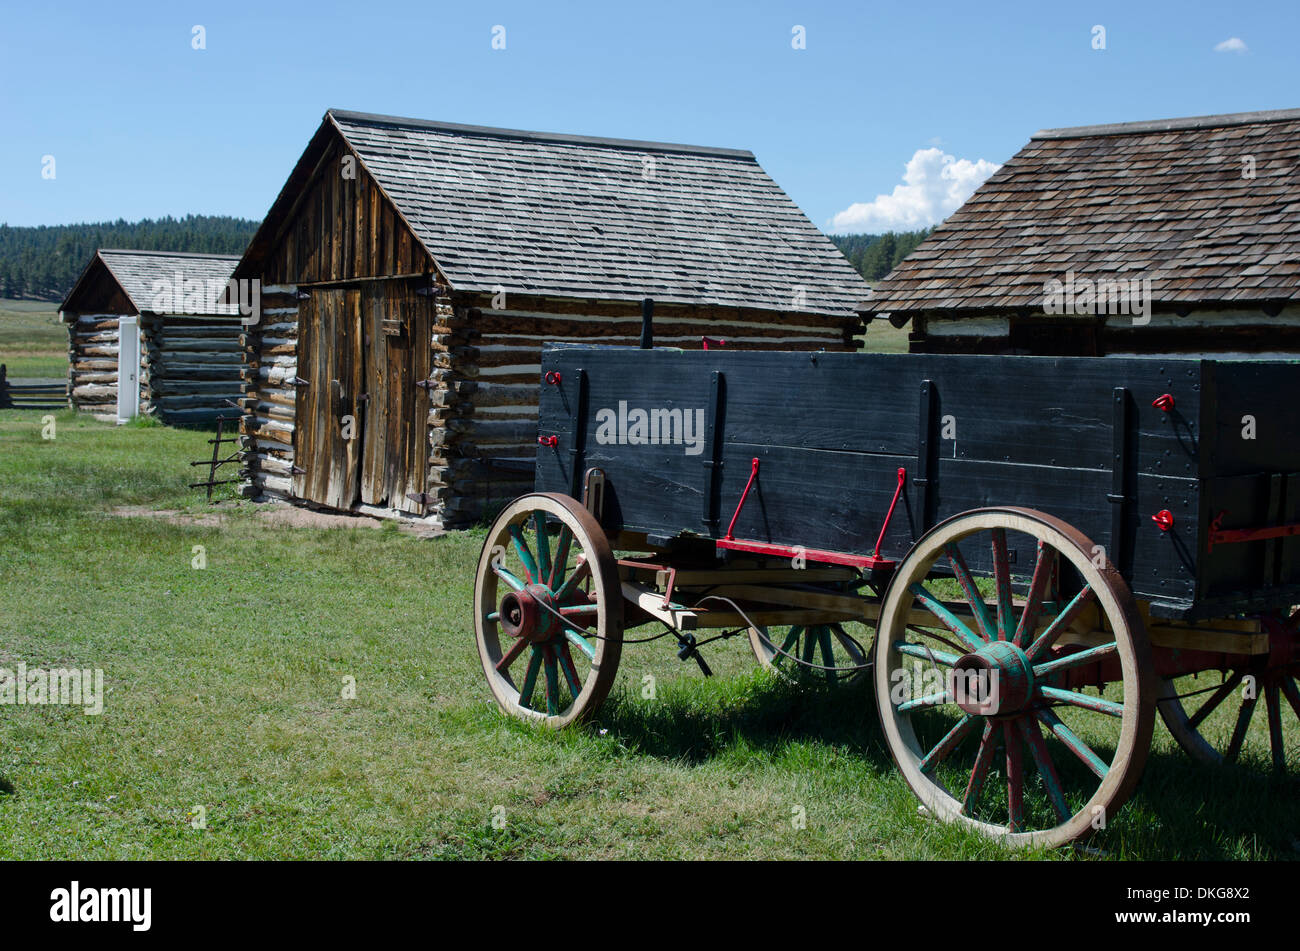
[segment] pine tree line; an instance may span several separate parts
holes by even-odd
[[[831,239],[865,279],[872,282],[880,280],[904,259],[927,237],[933,232],[934,227],[915,231],[901,232],[888,232],[879,235],[867,234],[830,235]]]
[[[183,218],[146,219],[136,222],[119,221],[56,226],[16,227],[0,224],[0,297],[59,301],[67,294],[94,252],[101,248],[183,251],[234,254],[242,253],[258,227],[259,222],[225,216],[188,215]],[[930,228],[917,231],[870,234],[831,235],[831,239],[868,282],[882,279],[934,230]]]
[[[256,221],[225,216],[188,215],[180,219],[168,217],[130,222],[124,220],[59,226],[16,227],[0,224],[0,297],[58,301],[69,291],[94,253],[101,248],[180,251],[233,254],[242,254],[259,225]]]

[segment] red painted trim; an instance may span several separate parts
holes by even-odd
[[[1212,532],[1210,536],[1211,544],[1222,544],[1239,543],[1283,537],[1290,537],[1300,535],[1300,524],[1291,524],[1287,525],[1259,528],[1223,530]]]
[[[730,538],[722,538],[715,542],[716,548],[740,551],[756,554],[790,558],[799,557],[812,562],[871,568],[894,566],[893,561],[872,555],[857,555],[841,552],[802,548],[763,542]]]

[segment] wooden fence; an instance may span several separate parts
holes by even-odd
[[[67,407],[67,392],[66,383],[58,381],[50,382],[25,380],[18,382],[10,381],[7,375],[7,367],[0,363],[0,409],[60,410]]]

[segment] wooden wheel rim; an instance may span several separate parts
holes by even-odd
[[[508,714],[559,729],[592,714],[607,696],[616,674],[621,651],[623,619],[622,602],[616,561],[602,529],[587,510],[568,496],[536,492],[513,500],[498,516],[489,531],[479,559],[474,592],[475,628],[477,647],[490,690],[501,709]],[[514,641],[502,634],[500,623],[488,617],[497,610],[506,587],[492,565],[501,548],[513,547],[511,528],[525,527],[535,512],[544,513],[572,533],[570,555],[580,552],[590,569],[590,591],[597,597],[590,669],[575,698],[569,689],[570,703],[552,715],[520,704],[521,692],[509,668],[497,669]]]
[[[1017,508],[976,509],[941,522],[921,538],[897,569],[882,607],[875,652],[876,697],[883,730],[892,755],[909,786],[931,814],[945,821],[962,823],[1012,847],[1053,846],[1083,838],[1093,831],[1098,808],[1107,823],[1136,787],[1148,753],[1154,721],[1155,681],[1145,632],[1126,583],[1109,562],[1099,568],[1091,562],[1094,546],[1087,538],[1060,520],[1034,510]],[[904,659],[893,645],[906,629],[905,619],[915,600],[910,586],[925,579],[931,566],[945,558],[945,547],[967,537],[996,529],[1022,533],[1049,545],[1072,564],[1093,589],[1099,608],[1115,632],[1115,646],[1121,664],[1124,699],[1119,734],[1107,773],[1083,807],[1054,827],[1014,832],[1007,827],[964,815],[962,801],[936,780],[922,772],[919,764],[926,751],[921,749],[908,714],[898,714],[890,697],[893,672]]]
[[[814,668],[802,668],[787,656],[781,664],[776,661],[783,656],[776,651],[778,647],[796,656],[800,656],[808,636],[807,631],[802,634],[793,648],[786,646],[792,626],[786,625],[774,628],[752,627],[748,630],[750,646],[759,664],[784,680],[793,682],[826,680],[824,671]],[[809,629],[825,628],[834,642],[840,645],[850,664],[862,668],[857,670],[847,669],[835,675],[834,686],[855,686],[865,681],[868,672],[865,666],[872,651],[869,638],[865,643],[858,641],[843,628],[843,622],[814,625]],[[813,663],[826,664],[820,648],[813,655]],[[801,678],[796,677],[796,672],[807,675]]]

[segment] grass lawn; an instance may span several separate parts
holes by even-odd
[[[871,320],[864,337],[865,344],[862,352],[871,353],[908,353],[908,335],[910,331],[910,323],[902,328],[895,328],[886,320]]]
[[[0,299],[0,363],[7,366],[8,375],[13,378],[66,378],[68,371],[68,331],[58,320],[57,303]]]
[[[102,668],[107,696],[100,716],[61,706],[0,706],[0,856],[23,858],[994,858],[1006,854],[989,840],[921,818],[882,741],[870,692],[793,689],[757,670],[745,645],[733,641],[707,655],[720,676],[708,681],[662,642],[626,647],[616,690],[595,723],[556,735],[504,718],[490,700],[473,642],[469,602],[482,531],[421,540],[390,528],[321,529],[270,527],[253,506],[226,498],[222,525],[200,525],[111,514],[120,505],[210,513],[184,484],[206,448],[204,432],[102,424],[59,413],[57,439],[41,440],[39,413],[0,412],[0,665]],[[1255,765],[1215,770],[1192,765],[1158,724],[1155,748],[1136,799],[1093,842],[1106,858],[1300,858],[1296,788]],[[642,677],[658,678],[657,700],[641,699]],[[1061,850],[1042,857],[1095,859],[1099,853]],[[194,546],[205,546],[206,568],[193,568]],[[342,699],[345,678],[356,678],[356,699]],[[798,807],[806,811],[806,828],[791,823]]]

